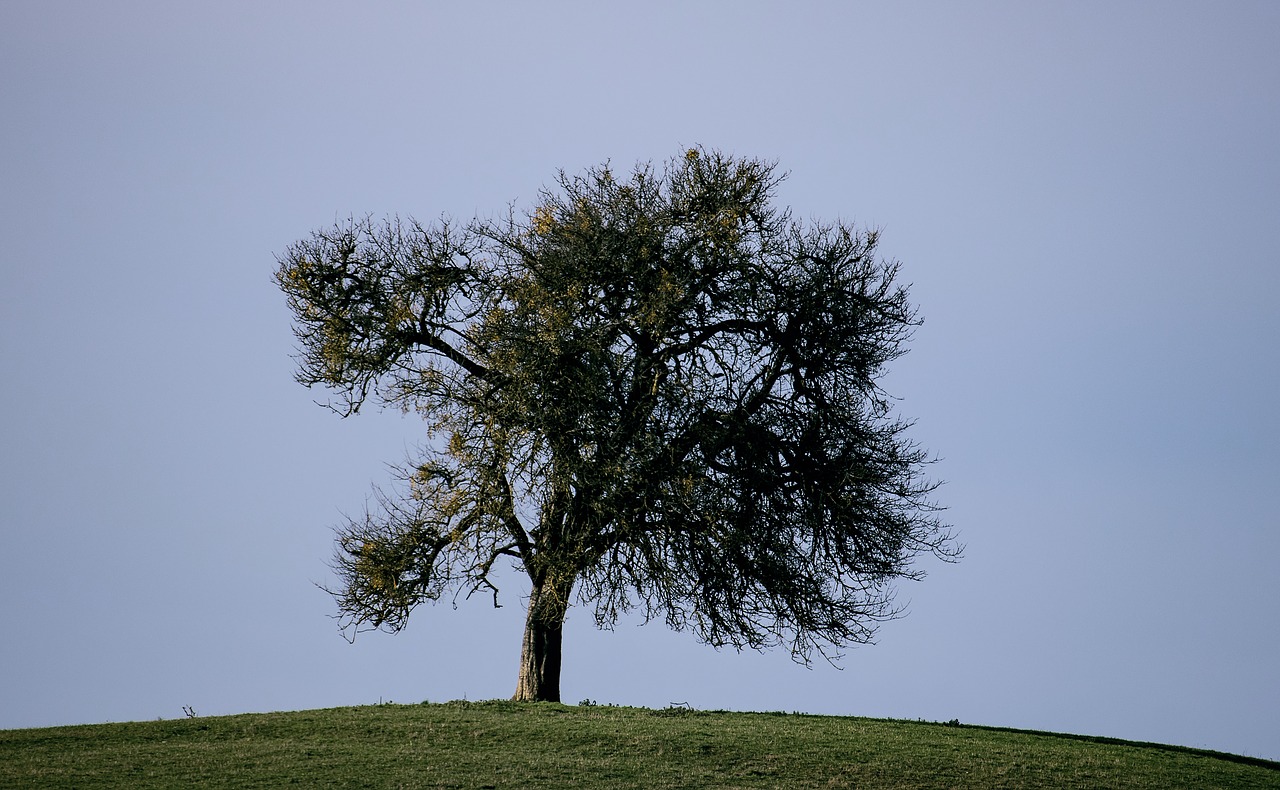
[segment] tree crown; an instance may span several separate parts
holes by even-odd
[[[878,622],[894,614],[890,583],[918,576],[910,561],[921,552],[952,559],[959,551],[932,502],[924,452],[909,440],[878,380],[920,323],[895,264],[875,257],[878,234],[838,223],[805,225],[771,203],[782,178],[774,164],[696,148],[658,169],[642,164],[620,179],[607,164],[572,177],[562,173],[530,211],[461,225],[363,218],[318,231],[280,255],[277,279],[296,317],[300,382],[332,389],[341,414],[355,413],[368,399],[423,415],[430,433],[421,455],[400,470],[404,489],[376,497],[377,506],[340,529],[335,565],[343,584],[334,594],[351,625],[400,629],[416,604],[455,592],[493,591],[495,562],[510,556],[547,595],[545,618],[562,618],[573,588],[604,626],[632,607],[717,645],[760,647],[785,642],[801,661],[825,647],[869,641]]]

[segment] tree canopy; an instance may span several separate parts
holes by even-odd
[[[877,624],[895,615],[892,582],[920,576],[912,561],[922,553],[952,559],[959,551],[933,500],[926,453],[911,440],[878,380],[920,323],[896,264],[876,257],[877,232],[834,223],[802,223],[772,203],[782,176],[773,163],[696,148],[658,168],[645,163],[618,177],[608,164],[558,178],[529,211],[467,222],[353,219],[311,234],[278,257],[277,279],[295,316],[300,383],[330,388],[337,412],[353,415],[368,401],[417,413],[427,422],[421,453],[400,468],[400,484],[337,531],[335,599],[348,627],[400,630],[416,605],[451,594],[497,593],[495,570],[508,560],[528,574],[531,585],[517,699],[558,699],[562,624],[572,599],[591,609],[602,627],[633,609],[717,646],[763,648],[784,644],[798,660],[871,639]]]

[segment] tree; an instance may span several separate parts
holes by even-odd
[[[911,561],[923,552],[951,560],[959,551],[933,503],[925,453],[909,439],[877,379],[920,323],[894,263],[876,259],[877,234],[837,223],[804,225],[771,204],[781,177],[774,164],[698,148],[658,169],[642,164],[619,180],[607,164],[557,181],[527,214],[427,226],[411,220],[348,220],[293,244],[278,260],[277,280],[295,316],[300,383],[328,386],[338,397],[329,407],[350,416],[369,400],[423,415],[428,437],[419,455],[399,468],[399,485],[337,531],[335,597],[346,628],[400,630],[415,606],[447,594],[491,593],[498,604],[494,570],[508,557],[531,580],[516,699],[559,700],[562,624],[574,593],[605,628],[631,608],[716,646],[761,649],[786,643],[797,661],[871,639],[878,623],[894,615],[891,582],[920,576]]]

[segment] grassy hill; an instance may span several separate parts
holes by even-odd
[[[1163,788],[1280,788],[1280,763],[1176,747],[967,726],[791,714],[761,714],[493,702],[387,705],[312,711],[0,731],[0,787],[43,788],[276,787],[433,788]]]

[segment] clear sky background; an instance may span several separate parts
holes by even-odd
[[[569,613],[563,688],[566,701],[925,718],[1170,742],[1280,759],[1280,369],[1280,5],[1273,2],[875,3],[82,3],[0,2],[0,528],[0,728],[182,716],[184,704],[204,715],[373,703],[509,697],[515,686],[524,590],[512,574],[502,610],[479,600],[419,609],[405,633],[342,641],[326,594],[332,530],[422,435],[417,420],[378,412],[340,421],[294,381],[289,312],[271,280],[275,254],[316,228],[353,214],[473,217],[529,205],[558,170],[671,158],[693,144],[775,160],[792,174],[779,195],[800,217],[839,218],[883,229],[882,252],[901,261],[926,323],[887,380],[918,440],[939,455],[940,499],[968,549],[961,564],[926,563],[928,579],[898,588],[910,615],[883,628],[878,644],[848,651],[840,669],[796,666],[785,653],[720,653],[658,623],[597,632],[586,612]]]

